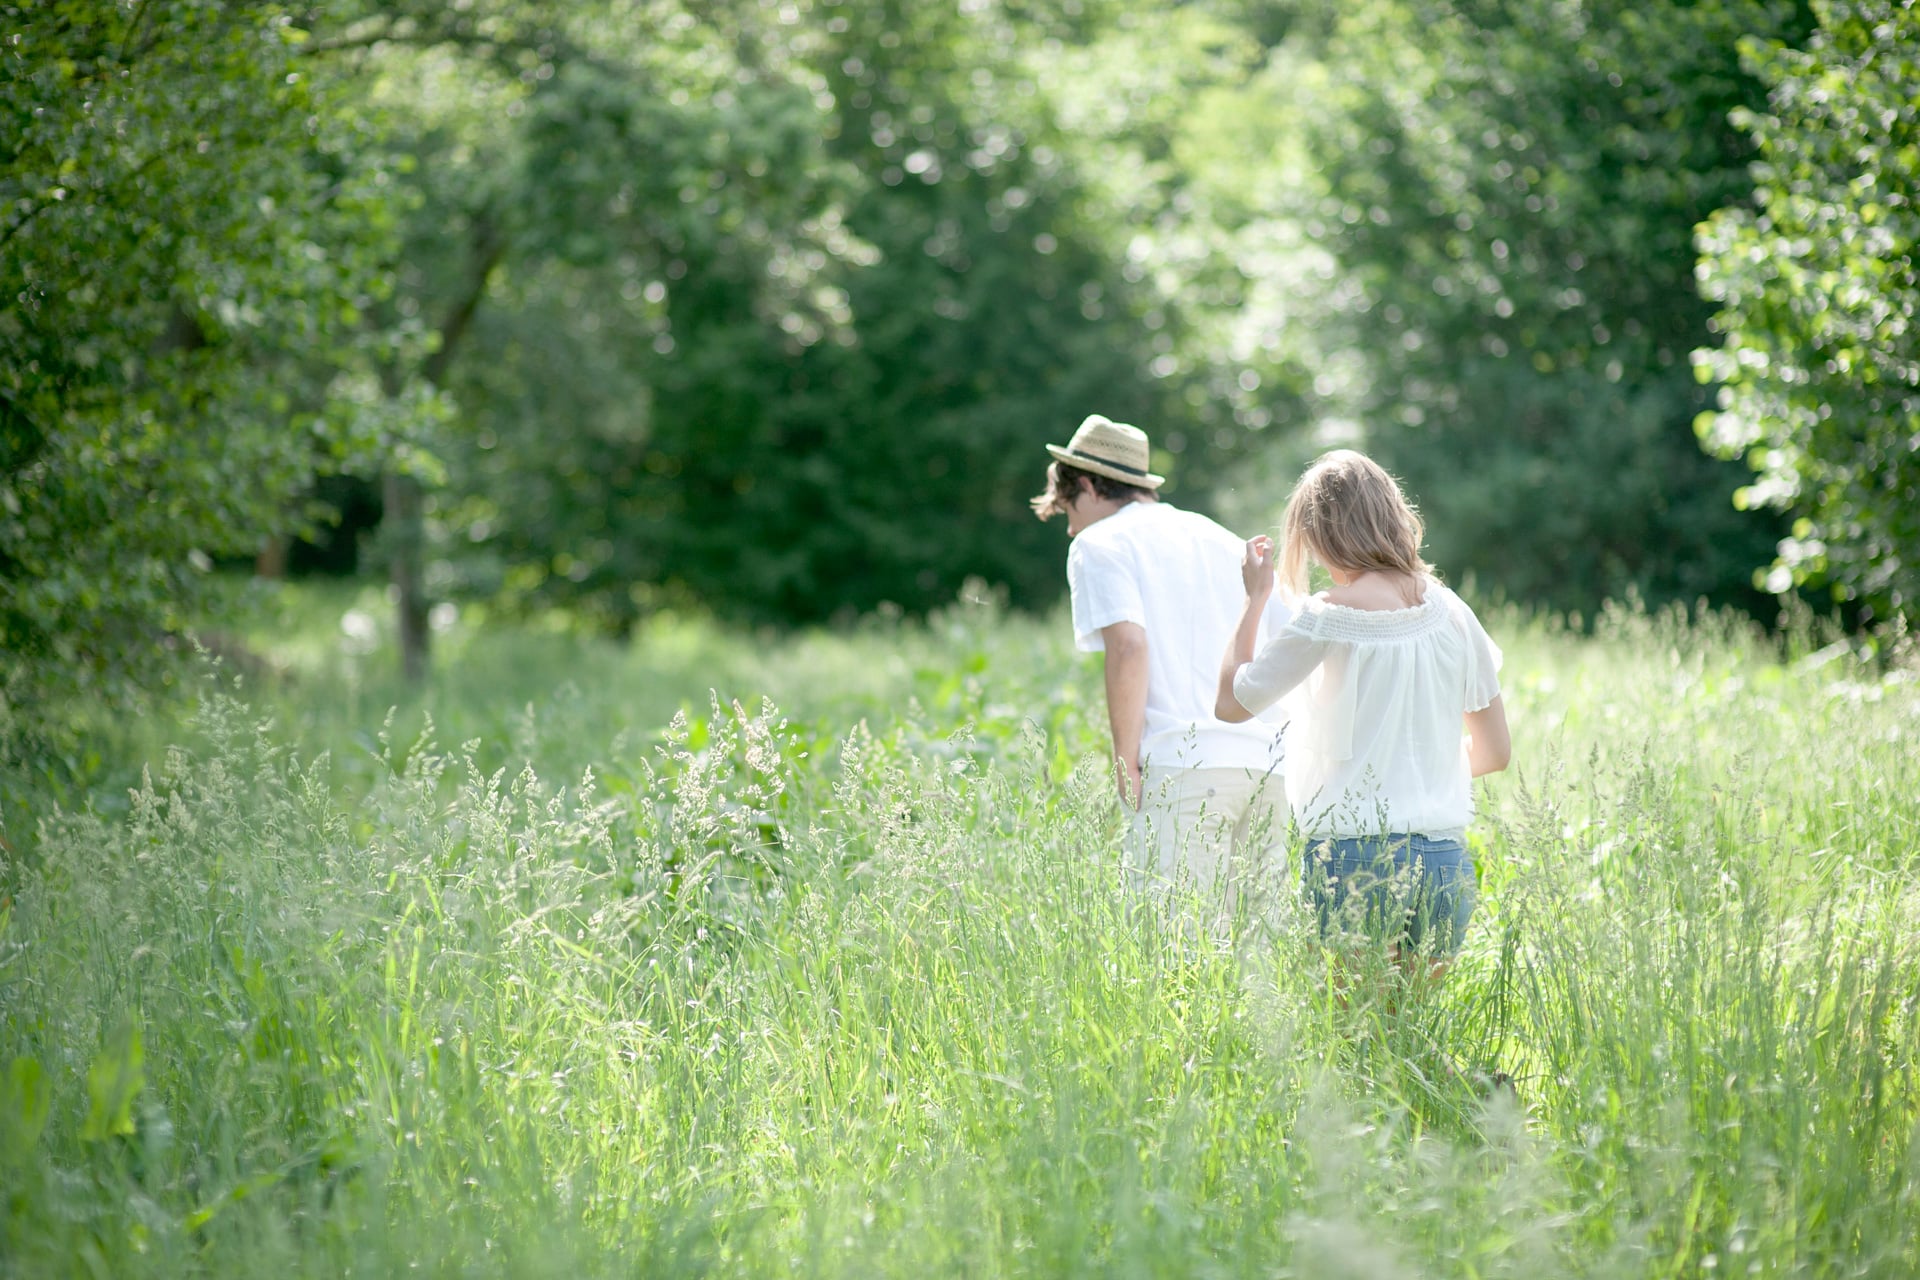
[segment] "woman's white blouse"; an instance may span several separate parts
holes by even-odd
[[[1440,838],[1462,836],[1472,816],[1471,776],[1461,717],[1488,706],[1500,692],[1497,674],[1503,656],[1464,601],[1440,583],[1428,578],[1420,605],[1387,611],[1359,610],[1312,597],[1300,602],[1299,612],[1234,676],[1233,691],[1240,704],[1254,714],[1284,699],[1289,721],[1284,743],[1288,799],[1302,833],[1311,836],[1354,836],[1409,832]]]

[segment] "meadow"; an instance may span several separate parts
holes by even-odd
[[[1480,790],[1480,908],[1458,967],[1437,992],[1397,993],[1383,977],[1340,988],[1277,867],[1270,911],[1240,919],[1230,937],[1195,936],[1123,896],[1097,664],[1072,653],[1064,619],[1011,616],[978,591],[922,624],[878,619],[846,631],[763,636],[662,615],[621,646],[563,629],[448,616],[423,690],[398,682],[377,596],[287,589],[262,596],[242,639],[262,663],[207,674],[185,713],[101,726],[88,787],[43,792],[31,834],[12,830],[0,911],[0,1270],[13,1275],[985,1276],[1909,1276],[1920,1273],[1920,681],[1911,652],[1866,652],[1803,624],[1779,635],[1729,617],[1612,609],[1587,628],[1494,608],[1516,764]]]

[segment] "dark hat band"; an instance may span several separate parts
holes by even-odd
[[[1063,452],[1128,474],[1145,478],[1151,474],[1146,469],[1133,467],[1121,462],[1109,460],[1068,446]]]

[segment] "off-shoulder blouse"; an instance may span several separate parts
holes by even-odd
[[[1462,836],[1472,816],[1471,772],[1465,749],[1462,716],[1487,707],[1500,692],[1497,673],[1503,656],[1464,600],[1430,577],[1419,605],[1396,610],[1360,610],[1313,597],[1298,601],[1298,611],[1233,678],[1234,697],[1254,714],[1284,699],[1289,722],[1284,744],[1288,798],[1301,831],[1308,836],[1355,836],[1410,832],[1441,838]]]

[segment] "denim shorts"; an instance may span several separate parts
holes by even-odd
[[[1309,902],[1315,907],[1323,936],[1358,934],[1437,955],[1451,955],[1459,950],[1476,901],[1477,884],[1472,859],[1461,840],[1398,833],[1375,837],[1326,837],[1310,840],[1303,863],[1303,885]]]

